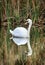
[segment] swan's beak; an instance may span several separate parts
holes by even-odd
[[[29,23],[27,22],[29,21],[25,20],[25,25]]]

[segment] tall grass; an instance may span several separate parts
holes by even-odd
[[[44,56],[44,49],[45,45],[44,47],[44,41],[45,43],[43,35],[40,34],[40,29],[37,25],[37,27],[32,25],[31,32],[31,45],[33,53],[32,56],[28,57],[25,55],[25,51],[27,51],[27,45],[23,46],[19,46],[19,48],[16,44],[12,44],[14,43],[10,40],[10,34],[9,30],[12,29],[13,29],[12,23],[14,22],[12,21],[15,19],[17,24],[18,22],[19,24],[20,19],[22,19],[23,17],[23,19],[27,18],[27,17],[30,13],[30,15],[29,19],[31,16],[32,21],[34,24],[38,22],[39,21],[38,18],[39,20],[40,10],[39,12],[40,6],[40,1],[38,0],[27,0],[29,1],[23,0],[24,1],[16,0],[18,1],[11,0],[7,1],[9,0],[4,0],[5,4],[5,8],[7,21],[8,26],[7,24],[7,30],[5,30],[5,26],[4,28],[3,26],[0,32],[0,38],[1,36],[0,43],[0,61],[1,59],[0,64],[0,65],[4,64],[2,65],[44,65],[45,64],[44,61],[45,63]],[[1,7],[3,5],[0,1],[0,8],[1,13],[0,17],[3,18],[3,12],[2,14],[3,8],[4,7]],[[13,18],[13,16],[15,18],[13,20]],[[14,25],[17,26],[19,25]]]

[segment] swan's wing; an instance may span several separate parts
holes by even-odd
[[[26,29],[22,27],[17,27],[17,28],[13,30],[13,32],[14,36],[25,37],[27,37],[27,29]]]
[[[23,45],[27,43],[27,39],[25,38],[13,38],[14,43],[16,43],[18,45]]]

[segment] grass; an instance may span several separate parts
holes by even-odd
[[[45,53],[44,53],[45,51],[44,51],[44,48],[45,46],[44,46],[44,42],[45,42],[44,37],[40,35],[35,41],[35,34],[32,36],[32,38],[31,38],[32,41],[31,41],[32,44],[31,45],[33,52],[32,56],[28,57],[25,56],[25,54],[23,54],[24,53],[24,50],[27,50],[25,49],[26,48],[26,45],[21,47],[17,47],[17,45],[14,44],[13,42],[10,41],[9,47],[7,47],[7,44],[6,45],[7,41],[5,39],[6,39],[6,36],[4,36],[4,33],[2,39],[3,41],[2,41],[2,45],[0,46],[0,59],[1,59],[1,62],[0,63],[2,64],[2,61],[4,64],[12,65],[12,64],[15,65],[15,64],[18,65],[18,64],[21,65],[22,64],[22,65],[25,64],[25,65],[27,64],[28,65],[32,64],[32,65],[37,65],[38,64],[41,65],[41,64],[45,64],[44,62],[45,62],[45,59],[44,59],[45,55],[44,55]],[[4,63],[4,61],[3,60],[6,60],[6,62]],[[35,33],[35,30],[34,30],[34,33]],[[10,51],[8,52],[8,50]],[[4,30],[4,28],[3,29]],[[19,52],[17,53],[17,52]],[[20,54],[18,55],[18,54]],[[3,56],[4,55],[4,57]],[[19,56],[19,55],[21,55]],[[5,58],[5,57],[7,57]],[[33,30],[33,29],[32,30]],[[4,31],[3,32],[4,32]],[[7,34],[6,34],[7,35]],[[5,40],[5,41],[4,40]],[[9,43],[9,42],[8,42]],[[9,47],[10,47],[10,48]]]
[[[10,1],[6,0],[4,0],[5,4],[5,8],[7,20],[7,25],[8,23],[7,29],[6,27],[2,27],[0,33],[0,65],[45,65],[45,49],[44,51],[45,47],[45,44],[44,46],[45,40],[45,36],[44,38],[43,34],[40,33],[40,28],[35,26],[34,25],[34,28],[32,24],[31,33],[31,45],[33,52],[32,56],[28,57],[25,55],[24,51],[27,51],[27,45],[23,46],[19,46],[19,48],[17,45],[13,43],[14,42],[9,39],[10,38],[10,34],[9,30],[12,29],[14,29],[14,26],[16,26],[17,27],[20,22],[17,21],[20,21],[21,18],[27,18],[27,17],[26,13],[27,15],[27,10],[25,4],[26,6],[26,1],[24,2],[22,2],[22,10],[20,10],[20,14],[16,12],[18,12],[17,8],[15,11],[15,7],[14,9],[11,4],[11,0]],[[38,21],[38,19],[40,14],[38,13],[40,13],[39,8],[40,10],[40,2],[41,1],[37,0],[35,2],[32,0],[30,0],[29,3],[29,11],[28,11],[31,15],[31,19],[33,20],[33,23],[37,23]],[[0,17],[3,18],[3,12],[2,14],[3,10],[3,6],[0,10],[1,12],[1,16]],[[16,25],[13,26],[12,27],[13,24],[12,24],[14,20],[14,23],[15,23],[14,19],[16,20],[17,25],[16,23]],[[3,4],[0,4],[0,8],[2,5]],[[13,20],[13,18],[10,17],[14,17],[14,18]],[[20,4],[21,6],[21,3]]]

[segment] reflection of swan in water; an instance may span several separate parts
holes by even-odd
[[[18,45],[23,45],[27,43],[29,52],[28,51],[28,56],[31,55],[32,55],[32,50],[30,44],[30,31],[32,23],[32,20],[31,19],[27,19],[27,23],[29,23],[28,31],[26,28],[22,27],[18,27],[13,30],[14,31],[10,30],[10,32],[12,35],[13,36],[9,39],[12,39],[14,42],[15,43]]]

